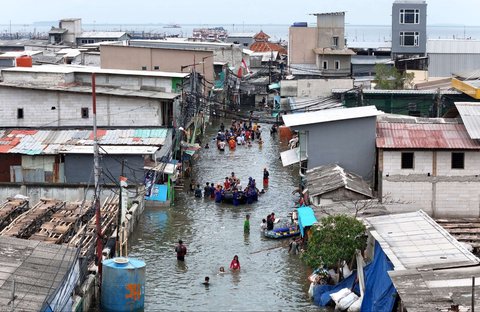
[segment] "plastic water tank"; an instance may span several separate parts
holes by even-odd
[[[144,311],[145,275],[146,266],[144,261],[131,258],[121,258],[106,259],[103,263],[101,302],[102,311],[109,312],[121,312],[126,311],[133,312]]]
[[[25,55],[16,58],[16,66],[19,67],[32,67],[32,57]]]

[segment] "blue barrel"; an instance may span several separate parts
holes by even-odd
[[[145,278],[146,265],[144,261],[131,258],[124,258],[123,257],[103,260],[101,294],[101,303],[102,311],[111,312],[121,312],[126,311],[131,312],[144,311]]]

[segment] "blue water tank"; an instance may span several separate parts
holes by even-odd
[[[145,278],[145,274],[146,266],[144,261],[131,258],[124,258],[120,257],[103,261],[101,296],[101,303],[102,311],[109,312],[121,312],[126,311],[131,312],[144,311]]]
[[[306,22],[294,22],[292,26],[293,27],[308,27],[308,23]]]

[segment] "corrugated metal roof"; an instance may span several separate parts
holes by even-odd
[[[88,38],[104,38],[117,39],[127,34],[126,32],[101,32],[91,31],[89,32],[82,32],[80,36],[77,36],[77,39]]]
[[[455,105],[460,115],[469,135],[471,139],[480,139],[480,103],[468,102],[459,102],[454,104]]]
[[[428,39],[427,42],[427,54],[431,54],[435,53],[442,54],[480,54],[480,40],[450,39]]]
[[[101,145],[99,150],[100,154],[126,155],[151,155],[155,153],[159,148],[154,146],[127,146],[119,145],[121,146],[113,145]],[[93,154],[93,146],[63,146],[56,152],[63,154]]]
[[[303,126],[304,125],[350,119],[369,117],[373,117],[384,113],[378,110],[377,110],[375,106],[367,106],[351,108],[332,109],[322,110],[314,112],[301,113],[297,114],[283,115],[282,117],[284,122],[287,127]]]
[[[0,131],[0,153],[15,153],[29,155],[52,155],[57,154],[61,151],[84,153],[91,152],[93,143],[93,131],[81,129],[77,130],[32,130],[4,130]],[[98,130],[98,136],[99,144],[105,147],[112,146],[112,153],[119,154],[150,154],[156,151],[159,147],[165,143],[167,137],[171,135],[171,130],[163,128],[141,129],[113,129],[109,130],[101,129]]]
[[[480,143],[471,139],[464,125],[456,123],[416,123],[414,119],[404,122],[387,122],[381,121],[377,122],[377,132],[376,145],[378,148],[391,149],[480,149]]]
[[[344,188],[349,190],[366,196],[372,198],[372,191],[368,183],[359,176],[348,171],[336,164],[327,165],[318,167],[307,170],[306,174],[307,182],[307,186],[310,196],[317,196],[336,190],[340,188]],[[346,201],[348,198],[345,198]]]
[[[342,103],[334,99],[328,98],[307,98],[293,97],[289,97],[288,100],[291,110],[294,110],[294,113],[298,113],[312,111],[322,110],[324,109],[343,108]]]
[[[412,213],[396,214],[373,217],[364,219],[369,231],[372,235],[379,243],[391,262],[393,263],[395,271],[399,270],[442,267],[465,265],[474,265],[479,263],[479,259],[466,249],[445,230],[426,214],[422,210]]]
[[[408,90],[390,90],[370,89],[364,89],[361,91],[365,94],[386,94],[391,95],[389,94],[410,95],[434,95],[439,93],[438,89],[416,90],[412,89]],[[351,93],[355,93],[359,91],[355,90],[347,89],[342,88],[342,89],[336,88],[338,89],[332,89],[332,94]],[[457,94],[461,94],[463,93],[453,90],[440,90],[440,94],[446,94],[446,95],[450,94],[452,95]]]

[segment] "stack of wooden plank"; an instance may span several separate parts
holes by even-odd
[[[461,242],[467,243],[476,249],[480,248],[480,218],[461,218],[455,219],[451,219],[436,219],[435,221],[451,234],[454,238]]]
[[[0,231],[1,231],[18,216],[23,213],[28,209],[28,200],[24,199],[9,198],[5,202],[0,205]]]

